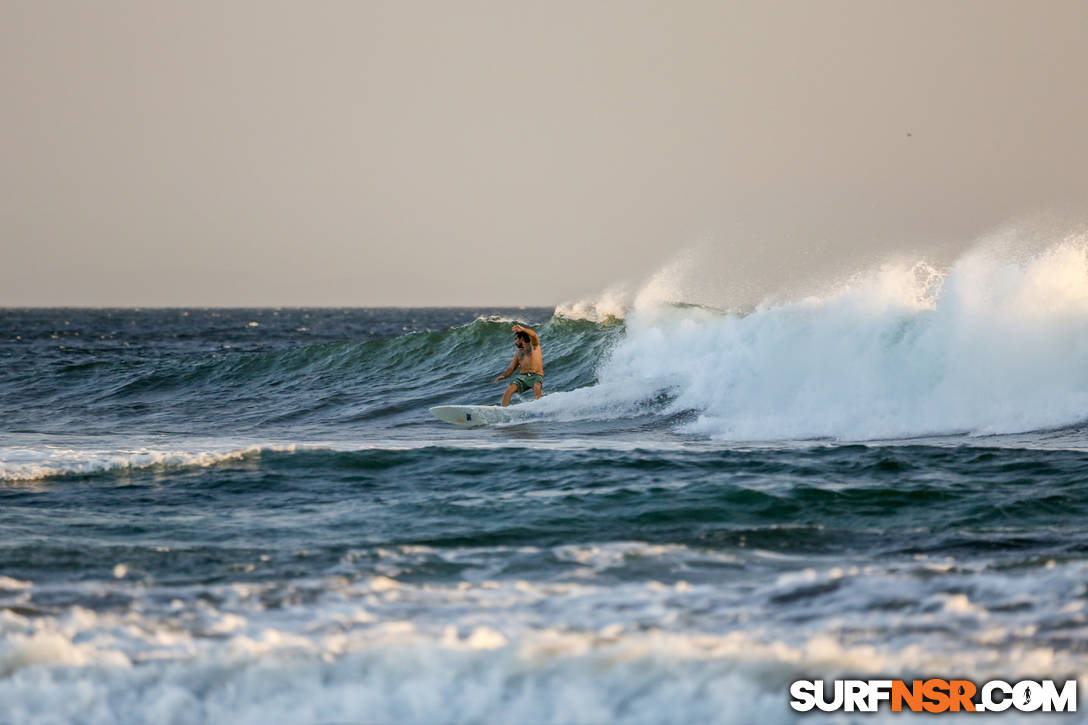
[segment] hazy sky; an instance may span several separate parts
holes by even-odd
[[[1041,212],[1078,216],[1088,198],[1088,3],[1079,1],[634,2],[423,2],[0,0],[0,305],[322,305],[549,304],[593,294],[615,282],[642,279],[687,247],[698,246],[702,271],[721,286],[773,287],[813,272],[856,264],[894,249],[948,254],[990,229]]]

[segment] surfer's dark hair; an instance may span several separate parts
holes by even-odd
[[[531,338],[526,332],[522,331],[515,332],[515,337],[522,340],[524,342],[531,343]]]

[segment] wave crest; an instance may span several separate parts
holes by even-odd
[[[657,304],[638,306],[626,319],[627,335],[600,370],[601,381],[613,386],[670,392],[667,412],[692,411],[697,415],[683,430],[725,439],[764,440],[817,438],[868,439],[959,433],[982,434],[1012,433],[1074,425],[1088,417],[1088,246],[1083,238],[1070,238],[1023,260],[1010,261],[980,250],[967,255],[942,272],[925,263],[891,264],[855,277],[830,293],[784,303],[760,305],[748,315]]]

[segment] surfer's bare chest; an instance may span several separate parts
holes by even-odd
[[[516,350],[516,354],[521,372],[542,372],[542,356],[539,348],[532,349],[528,348],[525,348]]]

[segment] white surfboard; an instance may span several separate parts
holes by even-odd
[[[429,411],[441,421],[461,427],[468,428],[493,424],[521,421],[540,417],[540,413],[534,414],[518,410],[521,406],[506,407],[496,406],[449,405],[429,408]]]

